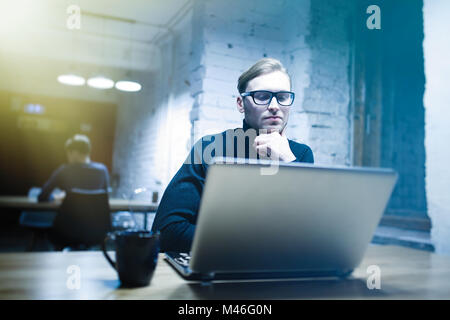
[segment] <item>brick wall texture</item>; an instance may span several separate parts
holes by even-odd
[[[259,59],[265,57],[277,57],[285,66],[291,75],[296,101],[291,110],[287,133],[289,138],[308,144],[312,148],[317,164],[352,165],[352,155],[351,64],[352,57],[351,22],[354,6],[354,1],[318,0],[245,0],[194,0],[186,14],[173,23],[170,29],[158,39],[161,61],[153,61],[160,66],[157,73],[136,75],[145,86],[141,95],[123,95],[119,104],[113,163],[113,172],[117,179],[116,195],[130,197],[133,189],[145,187],[161,194],[184,160],[193,144],[202,136],[241,126],[243,116],[236,110],[237,82],[239,75]],[[426,155],[414,146],[421,141],[408,141],[407,137],[423,137],[423,108],[416,114],[409,114],[406,104],[403,112],[395,106],[402,115],[401,124],[384,124],[398,134],[399,146],[387,145],[393,151],[382,159],[385,166],[398,166],[402,176],[390,206],[411,207],[426,210],[426,200],[429,205],[429,214],[432,221],[432,237],[437,251],[450,252],[447,240],[450,235],[450,200],[448,190],[449,173],[440,169],[447,167],[448,155],[441,152],[448,149],[445,144],[449,139],[448,121],[443,110],[448,107],[448,89],[443,87],[442,66],[438,63],[447,60],[448,48],[442,50],[446,35],[435,31],[449,26],[444,16],[439,17],[439,6],[448,6],[447,1],[424,0],[426,92],[425,98],[426,110],[425,141]],[[425,188],[413,175],[423,176],[423,162],[426,163],[426,197],[410,197],[414,190]],[[400,152],[414,161],[403,161],[394,157]],[[409,126],[417,120],[422,127],[420,132]]]
[[[349,79],[350,48],[348,36],[348,18],[351,2],[326,0],[320,2],[307,0],[287,1],[196,0],[189,11],[159,43],[162,58],[159,74],[142,75],[145,93],[136,98],[131,95],[123,97],[119,107],[114,159],[114,171],[120,178],[117,194],[129,194],[130,190],[140,187],[156,188],[162,191],[181,165],[192,145],[202,136],[241,126],[243,116],[236,110],[237,80],[240,74],[262,57],[273,57],[279,59],[291,74],[296,101],[292,109],[287,132],[289,138],[308,144],[315,153],[316,163],[351,165],[350,133],[351,129],[349,103],[350,88]],[[155,181],[160,181],[162,185],[155,185]]]

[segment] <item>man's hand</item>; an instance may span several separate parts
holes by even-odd
[[[296,158],[289,147],[289,143],[285,135],[284,136],[284,129],[281,135],[279,132],[273,132],[265,134],[261,134],[255,138],[253,146],[260,157],[263,158],[288,162],[294,161]]]

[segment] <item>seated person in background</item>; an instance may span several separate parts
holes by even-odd
[[[50,195],[55,187],[67,191],[75,188],[87,190],[95,190],[102,189],[108,192],[109,184],[109,175],[106,166],[101,163],[91,162],[90,158],[91,146],[89,138],[84,135],[77,134],[66,142],[65,147],[68,160],[68,164],[62,165],[53,172],[49,180],[45,183],[39,196],[38,200],[39,202],[52,200]]]
[[[291,80],[286,70],[279,61],[271,58],[266,58],[259,61],[240,76],[237,87],[240,94],[237,98],[237,108],[239,112],[244,114],[243,128],[231,129],[215,135],[205,136],[196,143],[187,158],[166,189],[162,198],[151,231],[160,231],[161,251],[189,252],[192,244],[201,197],[209,163],[205,158],[209,157],[210,150],[214,150],[211,154],[211,158],[215,156],[241,158],[262,158],[287,162],[314,162],[313,153],[307,145],[295,142],[286,138],[285,132],[290,110],[294,100],[294,94],[291,90]],[[216,148],[211,148],[211,144],[216,144]]]

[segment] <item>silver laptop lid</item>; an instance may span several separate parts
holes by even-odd
[[[191,254],[190,268],[195,272],[205,273],[236,272],[320,271],[351,270],[359,264],[378,224],[391,194],[398,175],[392,170],[386,169],[331,167],[303,164],[281,164],[275,169],[273,162],[243,159],[220,159],[209,167],[201,202]],[[276,174],[266,174],[276,170]]]

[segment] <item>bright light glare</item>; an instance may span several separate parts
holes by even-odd
[[[117,81],[115,85],[116,89],[123,91],[130,92],[135,92],[140,91],[142,87],[141,84],[138,83],[133,81]]]
[[[66,75],[62,75],[58,76],[57,80],[61,83],[66,85],[77,86],[81,86],[85,84],[85,80],[83,77],[72,74],[64,74]]]
[[[97,77],[90,78],[87,82],[88,86],[98,89],[109,89],[113,87],[114,85],[114,81],[110,79],[101,76],[97,76]]]

